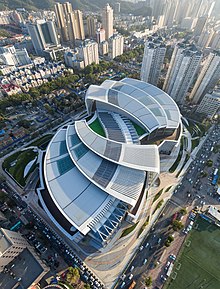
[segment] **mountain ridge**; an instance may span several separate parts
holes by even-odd
[[[53,9],[55,3],[60,2],[58,3],[63,3],[67,1],[63,0],[58,1],[52,0],[41,0],[43,1],[35,0],[0,0],[0,10],[13,9],[20,8],[24,8],[30,11],[32,10],[47,9]],[[79,9],[84,11],[99,12],[108,2],[114,9],[114,4],[119,0],[69,0],[73,7],[73,9]],[[121,12],[131,13],[135,15],[140,15],[147,16],[151,14],[151,9],[147,6],[146,2],[140,2],[135,4],[130,2],[120,1],[121,5]]]

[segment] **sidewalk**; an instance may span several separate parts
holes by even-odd
[[[164,284],[161,280],[160,276],[165,274],[164,270],[165,266],[168,261],[172,261],[169,258],[170,255],[173,254],[177,256],[184,242],[187,235],[183,234],[180,230],[180,232],[174,232],[172,230],[170,234],[174,234],[174,241],[172,242],[170,247],[162,247],[160,251],[162,256],[160,260],[161,263],[155,268],[154,269],[150,269],[146,274],[144,274],[143,278],[146,278],[147,276],[151,276],[153,281],[152,287],[157,286],[158,288],[162,288]],[[185,227],[187,220],[188,222],[188,216],[189,214],[187,213],[182,220],[182,222]],[[189,213],[192,209],[193,205],[191,205],[187,210]]]

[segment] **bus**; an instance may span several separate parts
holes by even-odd
[[[133,289],[135,287],[136,283],[134,280],[133,280],[131,284],[128,289]]]
[[[14,231],[20,228],[21,224],[22,224],[21,221],[18,221],[15,225],[10,228],[10,231]]]

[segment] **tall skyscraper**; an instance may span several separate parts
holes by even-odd
[[[211,118],[213,118],[216,114],[217,112],[220,108],[220,91],[214,91],[213,93],[209,94],[210,93],[205,94],[200,103],[196,111],[196,112],[201,113],[207,115]]]
[[[37,19],[36,23],[31,23],[27,24],[27,26],[36,54],[41,54],[42,51],[53,46],[57,46],[59,45],[59,41],[57,35],[57,34],[54,23],[52,21],[38,20]]]
[[[205,94],[214,89],[215,85],[216,85],[220,78],[220,52],[215,52],[217,53],[210,53],[205,61],[204,60],[203,66],[195,84],[192,91],[190,95],[190,99],[191,99],[193,103],[197,103],[201,101]]]
[[[99,28],[98,30],[97,28],[96,34],[97,42],[100,43],[104,41],[105,41],[105,30],[101,28]]]
[[[96,29],[97,19],[93,16],[88,16],[87,19],[87,24],[88,36],[94,38],[96,35]]]
[[[214,33],[215,33],[213,29],[208,29],[210,30],[203,30],[203,31],[200,36],[197,43],[199,47],[203,49],[210,46],[211,44],[211,42],[213,38]]]
[[[179,2],[178,0],[167,0],[165,7],[164,13],[165,17],[164,22],[165,26],[169,27],[168,28],[172,27],[174,22],[176,13],[178,8]]]
[[[161,15],[163,15],[165,7],[166,0],[151,0],[150,7],[151,5],[152,11],[152,16],[156,19]]]
[[[107,41],[113,34],[113,10],[109,4],[107,4],[103,10],[102,15],[102,23],[103,27],[105,30],[105,35]]]
[[[202,16],[198,18],[194,31],[194,36],[200,36],[207,22],[208,18],[207,16]]]
[[[216,50],[220,49],[220,30],[215,30],[217,31],[213,31],[213,34],[211,39],[209,45],[212,49]]]
[[[80,40],[84,40],[85,38],[84,28],[83,21],[82,12],[79,10],[75,10],[72,12],[68,13],[67,18],[67,23],[69,39],[71,41],[73,41],[77,39]]]
[[[155,35],[156,36],[149,37],[146,42],[145,45],[144,53],[143,58],[141,70],[141,80],[152,84],[157,85],[162,67],[166,51],[166,47],[162,38]]]
[[[213,9],[215,5],[215,0],[202,0],[201,3],[201,4],[198,11],[198,17],[200,17],[206,15],[208,17],[210,17],[212,13]]]
[[[201,52],[197,50],[196,46],[186,44],[182,42],[181,44],[177,44],[174,50],[172,55],[170,65],[166,77],[163,88],[171,97],[179,103],[184,103],[186,95],[194,79],[196,73],[197,73],[202,56]]]
[[[116,34],[109,38],[108,44],[109,42],[108,49],[108,55],[110,59],[113,59],[118,56],[123,54],[124,38],[123,36],[119,34]]]
[[[65,2],[64,4],[56,3],[55,6],[55,10],[57,22],[57,26],[59,30],[61,37],[62,41],[64,42],[68,41],[68,39],[67,22],[66,20],[67,10],[70,9],[69,5],[65,5],[64,7]]]
[[[85,68],[87,65],[93,64],[91,63],[99,64],[98,46],[97,42],[89,40],[85,40],[83,44],[79,49],[79,53],[80,57],[84,60],[84,64]]]
[[[57,25],[63,42],[69,41],[73,41],[77,39],[81,40],[85,40],[85,35],[84,30],[82,12],[79,10],[73,10],[72,7],[71,3],[67,2],[66,2],[62,4],[58,3],[55,4],[55,10],[57,22]]]
[[[118,14],[120,13],[121,5],[121,3],[120,2],[116,2],[115,5],[115,13]]]
[[[67,19],[68,13],[70,13],[74,10],[72,10],[72,4],[70,2],[66,2],[64,3],[63,4],[63,10],[65,18]]]

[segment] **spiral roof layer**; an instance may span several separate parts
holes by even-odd
[[[73,124],[59,130],[53,138],[47,148],[43,166],[44,180],[52,202],[63,216],[72,226],[72,230],[76,229],[85,235],[91,231],[95,234],[98,233],[104,241],[117,227],[122,220],[126,211],[132,212],[140,204],[143,197],[143,191],[147,189],[150,174],[160,174],[160,152],[158,139],[160,144],[169,136],[178,130],[181,122],[180,113],[176,103],[165,93],[153,85],[134,79],[125,78],[121,81],[106,81],[100,86],[91,85],[87,91],[85,102],[89,118],[77,121]],[[174,143],[179,141],[175,139]]]

